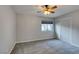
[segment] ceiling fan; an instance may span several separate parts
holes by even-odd
[[[51,13],[55,13],[55,11],[57,8],[57,6],[55,5],[41,5],[43,6],[39,6],[40,10],[39,12],[38,10],[38,13],[42,12],[43,13],[46,15],[50,14]]]

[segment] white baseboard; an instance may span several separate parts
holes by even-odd
[[[19,41],[15,43],[20,43],[29,42],[41,40],[53,39],[55,38],[48,38],[46,39],[36,39],[32,40],[20,41]]]
[[[16,44],[16,42],[14,42],[11,46],[9,50],[9,55],[11,53],[14,48]]]
[[[69,43],[67,44],[71,44],[71,45],[79,48],[79,45],[75,44],[71,43],[73,42],[70,43],[64,40],[61,40],[61,41]]]
[[[71,45],[72,45],[79,48],[79,45],[71,43]]]

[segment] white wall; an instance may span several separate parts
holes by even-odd
[[[15,44],[16,36],[16,17],[14,16],[16,16],[14,12],[12,10],[10,6],[0,6],[0,53],[10,53],[13,48]]]
[[[53,19],[41,17],[36,16],[32,15],[24,15],[21,14],[17,15],[17,43],[24,42],[32,41],[39,40],[47,39],[54,38],[53,33],[54,32],[42,32],[41,29],[41,20],[52,20],[53,22]]]
[[[79,11],[74,11],[73,13],[67,14],[63,16],[61,16],[55,19],[56,25],[56,31],[58,38],[73,45],[79,47]]]

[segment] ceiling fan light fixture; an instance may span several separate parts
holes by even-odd
[[[55,11],[57,8],[57,6],[55,5],[44,5],[40,6],[41,13],[42,12],[46,15],[48,15],[52,13],[55,13]]]
[[[45,16],[46,15],[49,15],[51,13],[48,11],[44,11]]]

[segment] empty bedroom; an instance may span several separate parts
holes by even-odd
[[[0,54],[79,54],[79,5],[5,5],[7,6],[3,5],[0,5]]]

